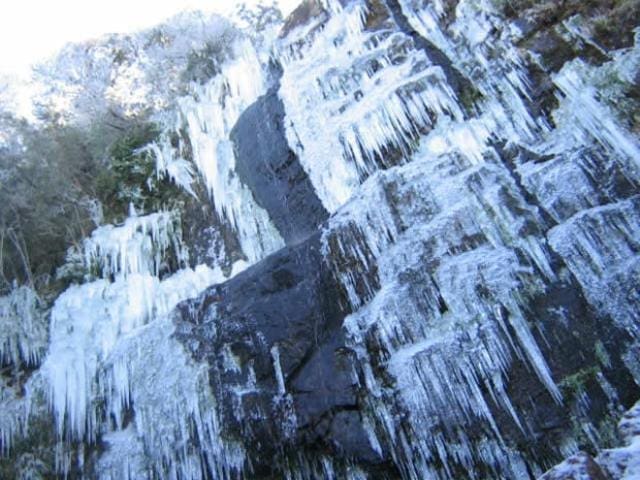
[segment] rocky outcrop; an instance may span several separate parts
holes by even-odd
[[[637,350],[633,268],[638,251],[634,224],[638,218],[637,141],[621,132],[631,149],[619,151],[606,128],[593,130],[584,113],[597,106],[574,90],[569,54],[556,65],[533,61],[521,32],[500,25],[500,11],[479,2],[403,2],[306,4],[290,22],[283,39],[283,75],[279,91],[288,123],[283,127],[290,147],[270,158],[294,158],[307,177],[309,189],[331,214],[320,236],[284,250],[185,307],[178,318],[181,341],[209,366],[214,389],[218,394],[227,434],[246,447],[254,475],[275,476],[294,471],[301,476],[377,472],[381,478],[533,478],[578,447],[592,453],[615,439],[610,434],[617,416],[640,396],[634,364]],[[254,153],[254,142],[239,131],[265,132],[256,120],[242,119],[234,138],[245,182],[272,217],[296,218],[263,181],[261,161]],[[600,58],[580,73],[588,83],[616,67]],[[278,281],[282,266],[303,273],[289,284]],[[405,67],[413,74],[407,83],[392,83],[392,73]],[[268,124],[267,96],[250,109],[248,119],[261,110]],[[583,109],[583,119],[568,125],[574,108]],[[251,305],[241,317],[226,305]],[[389,90],[400,99],[398,105],[386,104]],[[250,338],[243,347],[231,347],[235,338]],[[282,309],[277,327],[268,311]],[[518,81],[519,75],[532,75],[532,86]],[[266,279],[268,287],[255,291],[256,279]],[[558,31],[568,16],[563,13],[554,25]],[[332,292],[325,304],[319,291]],[[576,34],[567,23],[565,36]],[[597,266],[606,257],[609,269]],[[309,343],[312,327],[318,340]],[[260,393],[247,393],[249,383]],[[598,467],[584,460],[586,470]],[[569,177],[574,189],[564,188]]]
[[[300,457],[311,463],[327,456],[339,469],[354,464],[364,471],[388,472],[389,477],[410,476],[413,465],[392,435],[407,435],[408,446],[441,431],[444,450],[452,443],[453,425],[463,425],[465,448],[485,444],[494,429],[493,455],[521,461],[515,468],[531,468],[529,476],[559,454],[556,446],[576,441],[589,449],[589,437],[575,436],[584,424],[599,433],[611,428],[611,401],[628,407],[640,394],[622,360],[633,337],[593,310],[570,275],[562,278],[563,261],[556,259],[557,279],[535,287],[531,275],[538,269],[527,252],[516,246],[512,261],[506,251],[489,247],[481,231],[464,235],[447,248],[459,251],[463,269],[473,269],[479,277],[458,278],[459,288],[450,291],[442,275],[450,273],[454,264],[433,254],[445,231],[421,222],[438,213],[428,193],[431,185],[428,179],[418,180],[426,170],[424,163],[388,171],[374,182],[393,211],[391,225],[398,225],[396,243],[404,256],[410,252],[416,263],[396,266],[395,285],[388,295],[379,292],[381,283],[389,288],[388,272],[378,272],[392,251],[376,259],[371,253],[368,270],[353,269],[359,260],[351,246],[367,245],[354,216],[344,213],[352,223],[332,223],[325,232],[325,258],[317,236],[296,247],[286,248],[253,268],[180,307],[179,337],[197,359],[208,362],[213,391],[217,393],[226,435],[246,446],[254,475],[268,476],[303,468]],[[472,335],[459,302],[500,310],[501,319],[476,320],[481,332]],[[348,275],[359,298],[370,298],[370,305],[351,315],[344,328],[343,321],[352,308],[346,288],[339,282]],[[494,470],[496,465],[477,462],[473,472],[516,478],[524,471]],[[500,271],[502,276],[513,275],[517,285],[484,285],[480,280]],[[495,374],[505,367],[504,385],[487,376],[492,364],[474,365],[484,348],[487,362],[495,362]],[[470,466],[449,459],[450,475],[463,476]],[[480,172],[465,179],[471,189],[485,178],[490,172]],[[361,209],[373,223],[373,211],[382,208],[380,197],[376,202]],[[525,204],[513,190],[513,210],[525,214]],[[417,378],[400,362],[416,361]],[[371,374],[377,379],[380,398],[374,395]],[[508,297],[523,295],[517,310]],[[547,374],[558,381],[559,391],[548,384]],[[385,225],[371,224],[372,232],[384,231]],[[463,221],[459,213],[450,219],[450,225]],[[486,396],[474,394],[472,388],[486,389]],[[414,429],[431,423],[429,433]],[[455,394],[457,407],[446,405]],[[357,200],[370,202],[373,197],[369,194]],[[465,369],[470,369],[474,376],[465,378]],[[394,330],[403,329],[403,341]],[[441,329],[454,329],[443,337]],[[501,367],[502,357],[512,359]],[[476,292],[465,290],[466,281]],[[588,394],[589,404],[581,405]]]
[[[284,107],[277,93],[277,87],[273,87],[262,97],[242,114],[231,133],[231,138],[234,143],[237,162],[236,170],[241,180],[249,186],[258,203],[267,211],[278,230],[288,244],[299,242],[315,232],[328,215],[317,196],[309,179],[287,142],[284,125],[285,117]]]

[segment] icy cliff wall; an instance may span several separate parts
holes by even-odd
[[[240,37],[210,80],[192,86],[161,119],[167,134],[151,146],[158,170],[215,211],[210,222],[183,233],[175,217],[193,211],[131,215],[122,226],[101,226],[83,245],[86,280],[62,293],[51,310],[49,342],[46,348],[37,299],[24,292],[0,303],[4,323],[26,315],[32,322],[0,338],[2,365],[30,364],[28,376],[16,384],[3,380],[2,448],[16,460],[13,472],[44,476],[52,462],[58,475],[98,478],[443,478],[535,478],[569,455],[615,446],[617,420],[640,397],[639,338],[640,284],[640,148],[637,113],[640,54],[628,35],[606,45],[590,30],[589,11],[572,6],[545,18],[546,2],[523,2],[530,20],[514,20],[503,2],[484,0],[306,1],[294,12],[268,50]],[[611,476],[632,475],[632,455],[621,458]],[[28,446],[35,428],[42,428],[38,449]]]

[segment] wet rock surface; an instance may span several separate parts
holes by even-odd
[[[353,353],[346,347],[342,322],[347,313],[336,300],[344,294],[323,261],[318,233],[304,242],[282,250],[224,284],[213,287],[196,300],[181,304],[177,314],[178,329],[176,336],[191,352],[196,359],[206,361],[210,369],[211,388],[218,398],[225,436],[241,440],[250,455],[252,475],[265,476],[282,474],[287,456],[303,455],[320,458],[324,453],[377,465],[383,461],[369,445],[358,407],[357,387],[353,371]]]
[[[242,114],[231,133],[231,137],[236,154],[236,170],[241,180],[250,188],[258,203],[269,212],[271,219],[287,243],[297,243],[316,231],[317,227],[329,216],[318,198],[307,175],[294,152],[289,147],[284,131],[285,111],[281,100],[277,94],[278,86],[275,86]]]

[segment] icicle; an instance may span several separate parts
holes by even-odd
[[[105,452],[99,458],[99,464],[100,478],[104,480],[132,480],[146,478],[150,478],[152,475],[147,466],[142,443],[131,423],[126,429],[107,433],[102,440],[108,447]]]
[[[154,159],[156,172],[156,178],[161,179],[166,177],[178,186],[182,188],[193,197],[197,198],[192,186],[194,179],[194,172],[191,164],[186,160],[180,156],[179,152],[174,149],[167,135],[163,135],[159,141],[150,144],[137,151],[137,153],[150,153]]]
[[[119,478],[122,461],[119,452],[125,459],[127,469],[138,473],[130,478],[139,478],[140,471],[153,472],[157,475],[169,471],[177,478],[204,479],[208,468],[212,469],[215,478],[226,479],[231,478],[242,469],[246,456],[240,446],[226,441],[221,438],[215,400],[210,390],[207,365],[194,363],[181,345],[173,336],[174,327],[170,320],[160,320],[141,329],[119,342],[106,359],[101,374],[104,386],[111,383],[114,387],[105,389],[104,394],[110,409],[116,411],[127,407],[122,402],[118,377],[119,365],[127,365],[128,389],[136,412],[134,420],[124,431],[110,433],[106,437],[107,441],[115,447],[116,451],[101,458],[101,463],[112,478]]]
[[[490,404],[507,411],[515,424],[524,431],[526,426],[507,392],[509,368],[516,359],[527,362],[555,401],[561,402],[560,393],[522,312],[521,288],[542,293],[546,285],[534,275],[534,264],[551,280],[555,278],[546,249],[537,237],[522,237],[519,232],[524,218],[536,219],[536,211],[520,200],[513,180],[506,168],[478,159],[479,154],[457,151],[454,143],[448,144],[439,156],[434,156],[434,140],[447,138],[432,132],[415,154],[413,162],[374,174],[361,186],[357,194],[332,217],[323,235],[323,252],[349,296],[355,313],[344,321],[355,350],[362,352],[370,341],[379,346],[377,362],[385,365],[385,371],[397,381],[394,391],[382,396],[366,353],[359,356],[365,384],[373,403],[371,411],[377,424],[416,471],[413,478],[423,478],[427,471],[441,479],[434,462],[459,464],[472,472],[479,446],[471,446],[463,430],[464,426],[481,420],[492,432],[494,444],[482,453],[487,463],[502,472],[506,467],[500,428],[494,419]],[[411,437],[404,440],[394,419],[385,413],[385,403],[410,413],[404,424]],[[459,126],[464,132],[483,131],[482,122]],[[435,423],[445,430],[439,440],[426,426]],[[483,156],[496,154],[481,141],[476,143]],[[515,247],[529,254],[525,263],[514,253]],[[501,195],[512,191],[512,201],[508,206]],[[513,458],[514,465],[522,465],[522,459]]]
[[[637,328],[639,302],[637,296],[632,293],[640,267],[639,243],[640,233],[640,200],[635,197],[628,200],[589,209],[577,214],[568,221],[552,229],[548,234],[550,246],[565,259],[568,266],[582,286],[586,295],[593,304],[610,315],[633,335],[638,337]]]
[[[523,60],[514,44],[518,37],[517,29],[509,28],[495,10],[495,6],[488,0],[462,0],[457,3],[455,17],[450,21],[444,18],[444,7],[438,2],[427,2],[420,0],[399,0],[403,13],[412,27],[421,35],[442,51],[462,74],[473,80],[474,85],[486,98],[480,108],[498,124],[501,135],[514,141],[522,141],[526,142],[537,139],[549,129],[545,119],[534,118],[526,102],[530,97],[527,71]],[[492,32],[501,32],[499,37]]]
[[[95,415],[92,404],[95,393],[94,379],[100,363],[115,348],[121,337],[135,331],[152,319],[168,314],[181,301],[195,295],[211,284],[225,280],[222,272],[200,265],[194,270],[182,270],[162,281],[148,274],[131,274],[125,278],[120,276],[113,284],[102,280],[78,286],[72,286],[59,297],[52,310],[51,337],[49,352],[42,368],[49,381],[50,389],[50,401],[56,417],[57,432],[62,435],[65,431],[70,438],[93,440],[95,436]],[[126,385],[128,377],[123,370],[119,370],[117,388],[120,399],[127,400]]]
[[[332,212],[345,203],[362,180],[380,168],[388,166],[395,151],[402,157],[413,148],[413,143],[421,131],[432,126],[433,118],[446,116],[461,120],[463,114],[441,68],[430,63],[424,52],[416,49],[410,38],[401,33],[364,32],[365,9],[361,3],[351,3],[340,14],[331,16],[320,30],[306,38],[286,38],[280,47],[284,69],[279,94],[284,102],[287,117],[286,132],[289,143],[298,156],[325,207]],[[290,55],[291,47],[300,48],[296,55]]]
[[[278,394],[281,396],[285,395],[286,391],[285,382],[280,361],[280,354],[277,345],[274,345],[271,349],[271,354],[273,361],[274,369],[278,387]]]
[[[181,233],[178,228],[179,220],[173,212],[160,212],[141,217],[138,217],[132,204],[130,210],[130,215],[121,226],[115,227],[111,225],[102,226],[95,230],[90,237],[84,241],[85,261],[87,269],[97,266],[99,273],[103,278],[116,277],[124,277],[137,274],[149,274],[158,276],[167,252],[172,250],[178,261],[185,262],[185,251],[181,241]]]
[[[560,98],[560,106],[554,113],[554,118],[561,127],[560,134],[568,137],[559,145],[566,149],[572,145],[566,139],[572,139],[576,145],[585,144],[588,137],[594,139],[614,155],[623,165],[629,178],[640,179],[640,144],[636,138],[619,125],[610,109],[596,100],[597,92],[596,86],[587,83],[595,73],[590,75],[590,68],[579,58],[568,64],[553,78],[554,82],[564,94],[564,98]]]
[[[28,415],[28,401],[13,387],[8,384],[4,377],[0,377],[0,411],[2,411],[2,415],[0,415],[0,457],[5,456],[10,452],[13,446],[14,438],[23,434],[26,430],[26,422]]]
[[[35,366],[39,364],[42,355],[46,349],[47,339],[47,322],[37,294],[34,290],[26,286],[15,287],[8,295],[0,297],[0,362],[16,365],[24,363],[30,366]]]

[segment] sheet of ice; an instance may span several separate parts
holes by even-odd
[[[154,478],[154,475],[172,479],[187,478],[195,480],[209,478],[205,472],[210,468],[215,478],[230,479],[240,471],[244,462],[244,453],[241,446],[227,442],[221,437],[216,403],[209,386],[207,364],[196,364],[185,351],[181,343],[173,337],[174,327],[169,317],[147,325],[123,338],[105,359],[99,373],[101,389],[106,403],[105,407],[116,420],[116,429],[105,436],[123,455],[106,456],[101,464],[105,467],[105,478],[127,478],[120,476],[123,466],[133,473],[144,471],[145,475],[132,476],[129,478]],[[130,409],[134,411],[133,421],[124,426],[125,412]]]
[[[147,461],[143,447],[143,443],[136,432],[133,424],[130,424],[127,428],[110,432],[102,436],[102,440],[105,446],[105,451],[99,458],[98,464],[99,478],[102,480],[131,480],[152,478],[152,471],[147,465]]]
[[[221,271],[199,265],[195,270],[188,269],[182,270],[161,281],[148,273],[136,273],[117,278],[113,283],[103,280],[69,287],[55,302],[51,315],[51,335],[49,351],[41,369],[49,380],[52,407],[55,414],[58,434],[66,438],[94,440],[96,433],[97,421],[94,400],[96,393],[95,376],[100,364],[117,344],[120,338],[131,333],[153,319],[168,314],[180,301],[194,296],[211,284],[223,281],[225,277]]]

